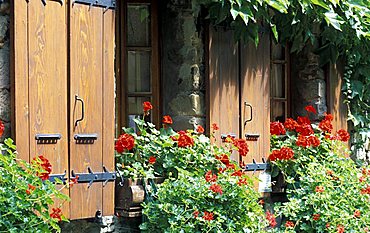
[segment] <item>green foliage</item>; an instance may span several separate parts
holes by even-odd
[[[0,148],[1,152],[0,157],[0,232],[5,232],[16,233],[21,232],[38,233],[61,231],[58,225],[59,217],[64,220],[67,220],[58,214],[50,216],[51,212],[51,207],[56,199],[64,201],[68,200],[68,197],[64,195],[57,189],[55,185],[48,180],[43,181],[37,176],[46,171],[35,162],[30,164],[20,160],[16,159],[15,147],[11,139],[6,139],[4,144],[0,144]]]
[[[272,150],[278,150],[283,147],[291,148],[294,152],[294,158],[289,160],[277,160],[273,162],[274,174],[278,170],[283,173],[287,184],[287,193],[289,201],[280,205],[275,208],[276,214],[284,216],[285,219],[280,230],[283,232],[342,232],[337,229],[343,227],[346,232],[366,232],[366,228],[370,226],[370,211],[369,194],[370,174],[368,169],[359,169],[353,161],[348,158],[348,152],[345,144],[336,138],[324,132],[313,124],[314,134],[321,143],[317,146],[304,147],[296,145],[299,140],[295,131],[289,131],[283,136],[271,136],[271,143]],[[294,227],[288,227],[284,224],[288,221],[293,223]]]
[[[194,11],[197,15],[202,6],[208,9],[210,19],[213,24],[220,25],[227,25],[234,29],[237,38],[243,38],[252,41],[257,45],[259,41],[259,32],[267,30],[271,31],[277,42],[282,44],[291,43],[291,52],[299,52],[309,43],[313,44],[319,48],[316,52],[320,55],[320,61],[323,66],[330,62],[334,63],[341,57],[345,62],[345,81],[343,89],[349,109],[349,120],[353,123],[357,138],[358,146],[362,145],[366,137],[370,138],[370,87],[370,2],[366,0],[346,0],[342,1],[336,0],[247,0],[193,0]]]
[[[216,183],[222,187],[222,194],[217,193],[210,190],[211,182],[207,182],[203,176],[196,176],[185,171],[181,171],[177,180],[169,179],[162,184],[159,189],[155,200],[144,205],[144,213],[149,220],[140,227],[146,232],[189,232],[193,233],[200,232],[264,232],[264,229],[267,225],[262,207],[258,203],[259,194],[253,188],[253,183],[251,179],[246,176],[242,176],[246,179],[248,184],[238,185],[238,182],[241,177],[231,176],[231,170],[218,174]],[[205,211],[213,214],[213,220],[206,220]]]

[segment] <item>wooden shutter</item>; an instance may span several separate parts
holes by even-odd
[[[214,123],[218,123],[220,127],[219,132],[215,135],[218,141],[221,134],[235,133],[237,137],[246,138],[246,134],[260,135],[256,140],[248,140],[248,143],[250,151],[247,156],[243,161],[249,163],[254,159],[260,163],[262,158],[268,156],[269,150],[270,94],[269,82],[270,62],[270,43],[268,35],[263,35],[257,49],[254,44],[242,44],[235,43],[232,31],[226,31],[220,28],[216,30],[212,27],[209,28],[209,45],[208,49],[209,63],[209,93],[208,97],[209,107],[209,120],[208,125]],[[239,161],[238,155],[233,154],[233,159]],[[251,106],[253,118],[250,122],[245,122],[251,118]]]
[[[53,175],[66,173],[66,178],[70,177],[72,170],[78,174],[88,173],[88,167],[95,173],[104,173],[103,166],[109,171],[114,171],[114,72],[115,28],[115,10],[97,6],[90,6],[77,3],[73,4],[69,1],[49,1],[33,0],[28,2],[23,0],[14,0],[13,5],[12,50],[14,59],[12,63],[12,86],[14,119],[13,124],[13,135],[16,140],[19,157],[28,161],[32,158],[41,154],[50,160],[53,167]],[[102,211],[103,215],[113,215],[114,183],[95,182],[88,188],[88,183],[79,183],[69,190],[65,190],[66,194],[70,194],[71,200],[70,204],[63,207],[64,215],[72,219],[94,217],[97,210]],[[90,144],[78,143],[75,139],[75,134],[97,134],[97,140]],[[36,140],[37,136],[43,138],[45,134],[52,136],[60,135],[60,139],[54,140]],[[75,126],[76,120],[82,117],[82,101],[76,101],[76,96],[83,100],[84,114],[83,119]]]
[[[76,173],[87,173],[89,168],[94,172],[103,172],[103,165],[110,171],[114,171],[114,146],[114,47],[115,19],[113,10],[106,10],[100,7],[91,7],[87,5],[79,4],[75,4],[71,6],[71,38],[70,65],[71,69],[70,92],[70,129],[71,135],[82,134],[96,134],[98,138],[93,144],[79,144],[74,138],[70,137],[70,146],[71,150],[70,165],[71,169]],[[71,219],[90,217],[94,217],[96,210],[102,210],[104,215],[113,215],[114,211],[113,203],[114,197],[114,187],[112,182],[103,187],[103,182],[94,182],[89,188],[89,184],[78,184],[70,190],[71,196]],[[74,100],[76,95],[83,100],[84,108],[84,119],[76,125],[76,121],[82,116],[82,103]],[[107,203],[101,201],[107,199]]]
[[[348,130],[347,117],[347,107],[344,103],[344,97],[342,91],[341,92],[342,87],[343,67],[344,67],[343,62],[338,62],[335,64],[329,64],[328,86],[327,91],[328,89],[328,97],[327,95],[328,103],[328,112],[333,114],[334,119],[333,124],[334,131],[341,129]]]
[[[239,57],[238,44],[234,43],[233,32],[231,31],[226,31],[221,28],[215,29],[214,27],[210,27],[209,42],[209,124],[215,123],[219,125],[220,130],[216,131],[215,136],[217,141],[221,142],[221,135],[235,134],[237,138],[240,137],[239,108],[240,97],[239,92]],[[236,161],[240,161],[238,155],[234,153],[231,158]]]
[[[249,164],[254,159],[259,162],[261,162],[263,158],[267,158],[270,150],[270,132],[269,128],[270,122],[270,43],[269,35],[262,34],[257,48],[252,42],[241,46],[241,91],[240,95],[241,101],[241,118],[243,130],[242,131],[243,136],[250,135],[254,135],[259,137],[248,139],[249,152],[244,161]],[[252,110],[252,115],[250,114],[250,110]]]

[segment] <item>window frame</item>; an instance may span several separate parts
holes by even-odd
[[[286,119],[291,116],[291,79],[290,68],[291,64],[290,63],[290,52],[289,46],[288,44],[282,45],[278,43],[274,46],[282,46],[282,50],[284,54],[284,59],[274,59],[273,56],[273,43],[275,43],[273,39],[271,39],[270,48],[270,103],[270,121],[275,121],[272,116],[273,112],[273,104],[276,103],[285,103],[285,116],[284,114],[285,119]],[[272,96],[272,89],[273,85],[272,80],[272,70],[273,65],[279,65],[283,66],[284,70],[283,74],[284,76],[284,93],[285,97],[284,98]]]
[[[127,60],[129,48],[127,45],[127,29],[126,25],[127,7],[128,4],[149,4],[151,11],[151,45],[150,43],[151,51],[151,60],[150,64],[151,72],[151,95],[151,102],[153,106],[151,113],[153,123],[159,126],[161,113],[160,94],[160,68],[159,45],[158,8],[158,4],[156,0],[128,0],[119,2],[118,8],[119,18],[117,25],[118,29],[117,31],[118,35],[117,48],[118,53],[117,58],[117,67],[118,65],[116,87],[117,95],[116,108],[117,130],[116,134],[120,135],[122,127],[127,127],[128,125],[127,111],[128,107],[128,97],[134,97],[136,94],[128,94],[128,85]]]

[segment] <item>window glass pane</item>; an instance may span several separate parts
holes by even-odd
[[[284,100],[283,102],[271,101],[271,121],[276,121],[285,122],[286,116],[286,103]]]
[[[285,72],[284,65],[278,64],[273,64],[271,68],[271,97],[284,98],[286,98],[285,93]]]
[[[285,48],[282,46],[278,44],[272,43],[271,44],[272,50],[271,54],[272,58],[272,60],[285,60]]]
[[[128,93],[141,92],[151,92],[151,76],[150,71],[151,63],[150,59],[151,53],[144,51],[128,51],[127,61],[128,83]]]
[[[133,4],[128,4],[127,11],[127,46],[150,46],[151,41],[150,28],[150,6],[142,4],[141,5]]]
[[[136,129],[134,119],[137,118],[142,118],[143,116],[143,102],[148,101],[150,101],[150,97],[128,97],[128,122],[128,127],[132,127],[132,128]],[[151,121],[151,115],[150,115],[144,120],[148,121]]]

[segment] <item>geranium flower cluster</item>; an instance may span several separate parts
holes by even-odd
[[[36,175],[39,177],[43,180],[48,180],[49,178],[49,176],[52,170],[52,166],[48,160],[44,156],[40,155],[40,156],[34,158],[31,163],[37,170],[37,171]]]
[[[273,150],[269,157],[270,161],[283,160],[289,160],[294,158],[294,152],[291,148],[285,147],[283,147],[279,150]]]
[[[283,124],[279,122],[270,122],[270,131],[271,135],[285,135],[287,130],[292,132],[296,131],[297,135],[296,145],[302,147],[306,148],[311,147],[318,147],[320,144],[320,139],[315,135],[310,119],[306,116],[298,116],[296,122],[293,118],[288,118]],[[333,117],[331,114],[325,114],[324,119],[318,124],[318,128],[325,134],[325,137],[331,140],[339,140],[345,142],[349,140],[350,136],[348,132],[342,129],[338,130],[334,135],[329,135],[332,131],[333,127],[332,123]],[[305,110],[309,113],[317,114],[317,113],[313,106],[306,106]],[[273,152],[272,156],[271,154],[272,161],[279,159],[278,152]]]
[[[129,151],[133,149],[135,145],[135,140],[133,136],[129,134],[125,133],[123,134],[121,134],[115,144],[115,149],[118,153],[122,153],[125,151]]]

